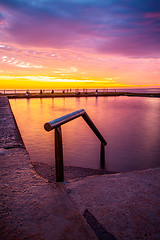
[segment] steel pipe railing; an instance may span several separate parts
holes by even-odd
[[[104,148],[107,144],[106,140],[103,137],[97,128],[88,115],[84,109],[80,109],[80,110],[74,112],[66,115],[64,116],[51,121],[44,124],[44,128],[46,131],[50,131],[54,129],[55,129],[55,152],[56,172],[56,181],[59,182],[63,182],[64,180],[63,161],[63,151],[62,138],[61,125],[62,125],[72,120],[81,116],[83,117],[83,118],[101,142],[101,150],[100,159],[101,167],[104,168],[105,164],[105,148]]]

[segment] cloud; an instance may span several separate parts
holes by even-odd
[[[92,51],[102,52],[108,54],[115,54],[124,55],[132,57],[160,57],[160,48],[159,44],[160,40],[160,0],[134,0],[130,1],[126,0],[94,0],[90,1],[78,0],[36,0],[32,1],[24,0],[1,0],[0,5],[1,9],[0,18],[1,25],[4,25],[1,31],[6,35],[6,42],[11,40],[21,45],[40,47],[60,48],[60,49],[73,47],[76,48],[87,48]]]
[[[0,13],[0,25],[3,24],[5,17],[3,13],[1,11]]]
[[[68,79],[55,77],[41,76],[15,76],[17,77],[13,76],[0,76],[0,80],[6,80],[10,79],[11,80],[20,79],[27,81],[30,80],[30,81],[45,82],[60,82],[65,83],[66,81],[66,83],[70,82],[75,83],[103,83],[107,81],[100,81],[89,79],[78,79],[66,78]]]
[[[0,63],[1,61],[1,63],[5,63],[16,66],[16,67],[25,68],[36,68],[38,69],[43,67],[40,65],[30,64],[32,63],[22,61],[18,59],[16,59],[12,57],[13,58],[9,58],[6,56],[2,56],[1,59]]]

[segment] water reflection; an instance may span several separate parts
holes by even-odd
[[[46,132],[43,127],[45,122],[52,120],[79,109],[84,108],[99,130],[108,142],[106,150],[106,161],[107,169],[113,171],[128,171],[160,166],[160,154],[159,150],[160,136],[160,120],[159,122],[160,109],[159,98],[117,97],[85,97],[83,98],[62,98],[30,99],[14,99],[10,100],[11,106],[15,116],[26,146],[30,154],[32,161],[39,162],[50,163],[54,163],[54,131],[50,132]],[[65,165],[95,168],[99,170],[100,142],[82,118],[78,118],[62,126],[62,130],[64,154],[64,161]]]

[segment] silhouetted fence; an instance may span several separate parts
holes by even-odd
[[[29,93],[34,94],[47,94],[64,93],[89,93],[96,92],[94,93],[103,92],[116,92],[116,89],[109,89],[103,88],[105,89],[0,89],[0,93],[3,94],[7,95],[10,94],[25,94],[29,92]]]

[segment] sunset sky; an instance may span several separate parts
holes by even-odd
[[[160,0],[0,0],[0,89],[16,89],[31,88],[35,89],[46,88],[93,88],[156,87],[160,87]]]

